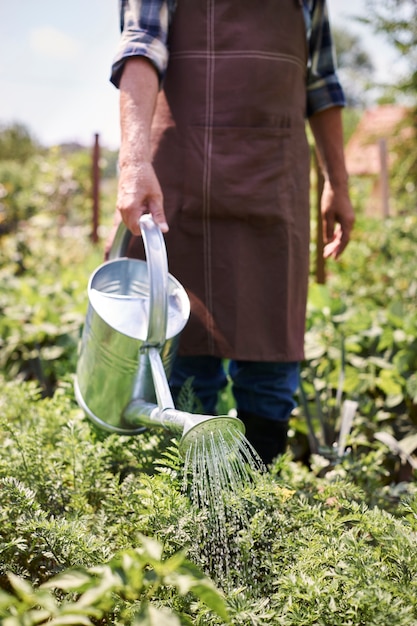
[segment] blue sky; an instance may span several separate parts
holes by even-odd
[[[118,0],[21,0],[14,2],[0,1],[0,125],[16,121],[24,123],[42,143],[49,145],[63,141],[79,141],[86,144],[92,143],[94,134],[99,133],[103,144],[116,149],[119,141],[118,106],[118,92],[109,82],[110,67],[119,36]],[[332,23],[360,34],[382,78],[385,70],[391,71],[393,55],[383,42],[372,37],[371,33],[353,22],[349,16],[363,13],[364,0],[327,0]]]

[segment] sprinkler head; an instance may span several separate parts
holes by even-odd
[[[185,420],[184,430],[179,445],[179,452],[182,457],[186,458],[187,450],[195,444],[199,444],[204,439],[207,441],[220,440],[220,438],[224,441],[232,443],[238,433],[245,434],[245,427],[242,421],[236,417],[226,416],[205,416],[188,414],[189,419]]]

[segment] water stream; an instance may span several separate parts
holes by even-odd
[[[248,549],[242,549],[242,536],[249,529],[251,514],[242,493],[246,485],[254,482],[259,473],[265,471],[265,467],[254,449],[241,432],[232,427],[224,435],[222,432],[205,434],[190,445],[185,459],[183,488],[188,493],[197,516],[195,545],[195,551],[201,566],[225,591],[237,585],[246,585],[253,577],[252,570],[257,565],[253,555],[248,555]]]

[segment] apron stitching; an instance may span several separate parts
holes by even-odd
[[[206,98],[206,103],[204,159],[203,202],[203,235],[204,257],[204,277],[207,302],[207,313],[206,318],[207,322],[209,345],[209,352],[213,352],[214,346],[213,334],[214,328],[212,313],[212,281],[211,256],[210,202],[211,202],[210,190],[211,186],[211,165],[212,143],[213,96],[214,66],[215,61],[212,52],[214,48],[214,0],[208,0],[207,5],[207,44],[208,48],[207,61]]]
[[[174,52],[170,54],[171,58],[210,58],[213,56],[216,58],[256,58],[264,60],[286,61],[287,62],[293,63],[305,70],[306,66],[303,60],[295,56],[279,53],[271,53],[255,50],[242,50],[228,51],[208,52],[195,50],[188,50],[190,51]]]

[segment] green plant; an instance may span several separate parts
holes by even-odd
[[[383,460],[382,446],[370,448],[368,455],[351,453],[324,475],[313,462],[311,469],[282,457],[269,473],[255,476],[243,487],[232,504],[243,511],[240,529],[226,527],[226,541],[239,541],[239,561],[231,560],[225,600],[208,580],[210,565],[201,558],[201,531],[206,523],[203,512],[194,509],[183,488],[182,465],[177,452],[177,442],[158,432],[148,432],[132,438],[98,432],[77,407],[69,383],[63,383],[52,398],[43,398],[34,383],[2,382],[0,394],[0,590],[1,617],[11,625],[29,623],[27,619],[55,619],[55,623],[106,624],[163,624],[159,610],[168,610],[167,623],[212,626],[226,623],[220,607],[226,605],[232,623],[238,626],[295,625],[325,623],[339,625],[383,624],[383,614],[392,626],[411,626],[417,618],[416,596],[411,581],[417,570],[415,515],[417,495],[413,485],[382,485]]]
[[[414,249],[416,242],[416,218],[410,217],[383,222],[360,219],[355,238],[337,265],[329,263],[328,281],[326,285],[312,285],[310,290],[306,342],[306,360],[303,365],[302,378],[304,396],[299,397],[302,407],[294,414],[293,425],[296,432],[294,452],[301,458],[305,456],[309,446],[305,417],[309,415],[317,432],[324,424],[327,449],[340,425],[340,405],[342,398],[357,402],[358,406],[348,443],[358,457],[367,454],[371,445],[385,450],[386,482],[412,476],[412,466],[398,455],[398,447],[388,446],[389,436],[398,442],[407,438],[407,448],[403,451],[411,454],[415,451],[409,447],[415,440],[417,417],[415,388],[417,319],[415,312],[416,283],[413,270]]]
[[[126,550],[115,556],[109,563],[90,569],[70,570],[56,576],[37,589],[15,576],[9,575],[11,592],[0,593],[0,614],[3,626],[34,626],[40,624],[89,626],[95,623],[130,624],[148,626],[177,626],[181,623],[192,623],[188,620],[182,622],[177,613],[153,602],[162,586],[174,588],[180,596],[184,597],[190,594],[199,599],[227,623],[230,622],[222,594],[193,564],[186,560],[184,552],[179,552],[163,560],[162,546],[154,540],[140,536],[140,546],[134,550]],[[61,591],[59,601],[50,591]]]
[[[101,261],[101,251],[93,248],[83,229],[77,232],[77,237],[63,238],[58,247],[52,233],[58,238],[58,227],[50,217],[36,216],[17,235],[0,237],[0,369],[8,378],[37,379],[42,386],[45,394],[51,395],[59,381],[75,369],[77,347],[86,309],[88,275]]]
[[[0,161],[15,161],[21,164],[25,162],[30,158],[41,151],[40,146],[27,127],[18,123],[4,125],[6,124],[0,124]]]

